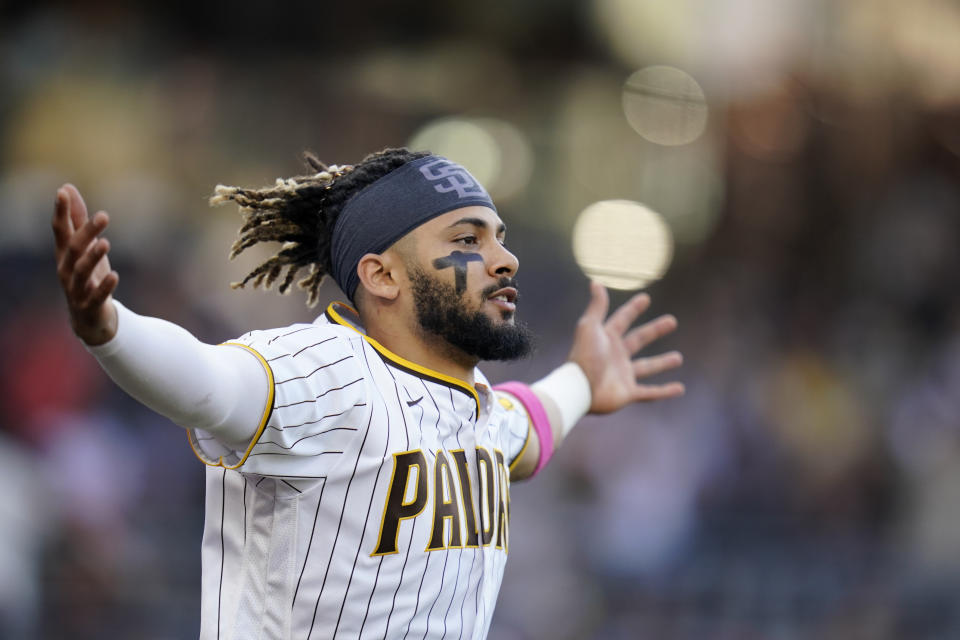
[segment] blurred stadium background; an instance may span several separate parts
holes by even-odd
[[[258,256],[228,264],[226,255],[239,221],[235,210],[205,205],[215,183],[262,185],[302,171],[298,153],[308,147],[329,163],[350,163],[383,146],[429,145],[472,167],[498,200],[521,264],[522,314],[540,336],[538,355],[517,364],[487,366],[489,377],[535,379],[565,358],[570,328],[587,298],[587,281],[573,259],[571,233],[579,213],[595,201],[626,198],[663,214],[676,239],[671,270],[651,290],[656,310],[676,313],[682,329],[662,347],[682,349],[687,398],[584,421],[538,480],[513,487],[511,554],[491,638],[570,638],[960,638],[960,37],[960,3],[948,0],[489,0],[485,2],[228,3],[0,2],[0,385],[0,638],[186,638],[198,633],[203,472],[180,431],[114,389],[70,333],[54,274],[49,221],[55,188],[67,179],[112,216],[113,260],[122,277],[118,297],[133,309],[182,323],[208,342],[313,316],[299,296],[228,289]]]

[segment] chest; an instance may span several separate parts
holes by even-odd
[[[396,554],[403,529],[417,527],[424,537],[425,551],[470,547],[490,547],[505,549],[507,542],[507,522],[509,510],[509,473],[500,436],[501,415],[487,404],[457,389],[402,373],[388,372],[389,380],[379,379],[376,392],[379,396],[370,417],[374,441],[369,448],[371,467],[376,463],[377,489],[374,504],[382,507],[379,515],[380,527],[372,556]]]

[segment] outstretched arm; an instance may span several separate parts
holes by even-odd
[[[54,234],[58,276],[66,298],[73,329],[113,380],[134,398],[182,426],[207,430],[228,444],[246,446],[258,426],[268,394],[266,373],[256,357],[244,349],[218,347],[202,343],[183,328],[163,320],[136,315],[111,298],[119,280],[108,261],[109,242],[99,236],[107,227],[109,219],[105,212],[97,212],[91,219],[78,189],[68,184],[58,189],[52,226]]]
[[[590,302],[577,325],[571,350],[566,363],[527,389],[512,382],[499,388],[521,399],[530,414],[541,413],[541,421],[533,420],[538,437],[532,438],[511,473],[512,479],[522,479],[538,471],[580,418],[586,413],[603,414],[614,412],[632,403],[664,399],[682,395],[685,391],[683,383],[643,384],[639,380],[679,367],[682,363],[682,355],[676,351],[645,357],[635,357],[643,348],[677,329],[677,319],[671,315],[663,315],[633,328],[633,323],[650,305],[650,296],[641,292],[608,316],[609,296],[604,286],[592,281]]]

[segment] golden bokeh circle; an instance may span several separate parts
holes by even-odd
[[[575,260],[587,276],[610,288],[628,290],[643,288],[662,277],[670,265],[673,255],[673,236],[670,228],[661,216],[641,203],[625,200],[608,200],[594,203],[581,212],[573,230],[573,249]]]

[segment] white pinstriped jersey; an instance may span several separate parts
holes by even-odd
[[[521,404],[494,393],[477,370],[475,387],[404,360],[359,332],[350,308],[334,302],[315,323],[249,333],[234,342],[259,356],[270,379],[270,398],[256,437],[245,451],[232,450],[202,430],[188,431],[194,451],[208,465],[202,588],[201,640],[372,638],[485,638],[502,578],[508,548],[509,472],[533,433]]]

